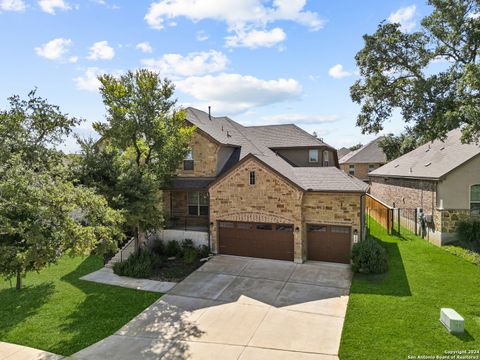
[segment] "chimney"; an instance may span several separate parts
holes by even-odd
[[[208,112],[209,118],[211,121],[211,106],[208,106]]]

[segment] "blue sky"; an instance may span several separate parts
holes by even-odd
[[[176,96],[182,106],[190,105],[205,110],[211,104],[213,116],[227,115],[245,125],[284,123],[293,122],[310,132],[315,131],[328,143],[336,147],[347,146],[373,139],[376,135],[363,135],[355,125],[359,107],[350,100],[349,88],[357,77],[354,56],[363,46],[362,34],[373,33],[381,20],[400,22],[405,32],[416,30],[419,20],[431,11],[423,2],[367,0],[362,1],[248,0],[168,0],[152,1],[86,0],[0,0],[0,36],[2,47],[0,62],[0,107],[7,106],[6,98],[13,94],[24,95],[36,85],[40,95],[70,114],[87,120],[76,132],[83,136],[94,136],[91,122],[104,120],[105,111],[97,87],[96,75],[104,72],[119,74],[130,69],[149,67],[172,79],[177,86]],[[397,114],[386,126],[384,132],[398,133],[405,126]],[[66,151],[78,150],[73,140],[68,140]]]

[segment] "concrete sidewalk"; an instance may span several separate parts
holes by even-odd
[[[174,287],[177,284],[173,282],[163,282],[154,280],[144,279],[139,279],[127,277],[119,276],[113,273],[112,269],[104,267],[104,268],[84,276],[79,279],[85,280],[99,283],[118,286],[123,287],[136,289],[146,291],[165,293]]]
[[[57,360],[64,359],[64,357],[58,355],[28,347],[4,342],[0,342],[0,360]]]

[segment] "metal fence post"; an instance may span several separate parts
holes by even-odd
[[[401,212],[400,208],[397,209],[398,215],[397,213],[398,219],[398,233],[400,236],[401,231],[400,216],[400,210]]]
[[[415,208],[415,213],[414,211],[415,219],[415,233],[416,237],[418,235],[417,230],[418,232],[418,222],[417,224],[418,218],[418,210],[419,209]]]

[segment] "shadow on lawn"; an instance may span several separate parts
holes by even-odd
[[[18,290],[12,288],[0,290],[0,304],[2,304],[0,308],[0,340],[11,330],[21,323],[27,318],[36,314],[38,309],[48,302],[49,298],[53,293],[55,287],[53,283],[49,282],[33,286],[25,286]]]
[[[386,250],[388,254],[389,266],[388,273],[375,275],[359,274],[355,274],[355,279],[360,281],[353,282],[350,293],[372,294],[377,295],[402,296],[412,296],[411,291],[400,251],[397,243],[383,241],[374,235],[369,234],[369,236],[380,243]]]
[[[78,279],[81,277],[98,269],[98,260],[93,256],[85,259],[73,272],[66,275],[61,279],[76,287],[86,294],[86,298],[69,317],[62,330],[72,335],[67,340],[58,344],[52,351],[65,355],[70,355],[83,349],[111,335],[117,331],[135,316],[140,313],[152,303],[152,293],[142,291],[95,283]],[[154,333],[160,338],[167,336],[177,339],[184,333],[193,336],[199,336],[199,330],[191,324],[183,320],[178,311],[161,312],[161,317],[150,312],[150,316],[161,319],[161,326],[166,330],[163,335],[161,329]],[[145,348],[144,352],[152,351],[155,355],[159,348],[158,344],[152,344],[152,349]],[[187,348],[183,349],[179,344],[175,350],[181,354],[187,352]],[[113,350],[121,352],[122,345]],[[151,311],[156,311],[155,303]]]

